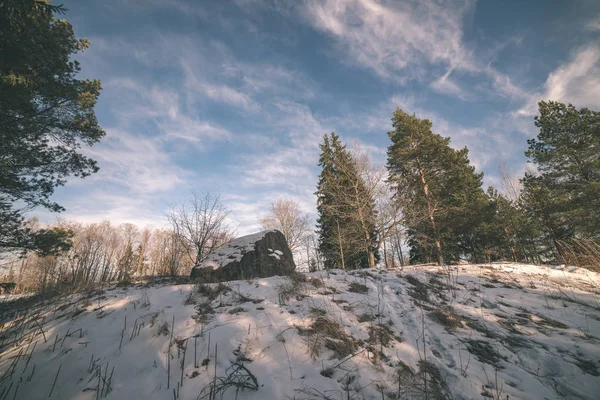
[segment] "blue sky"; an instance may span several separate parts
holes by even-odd
[[[348,143],[359,142],[378,164],[384,164],[391,114],[397,106],[433,121],[433,131],[451,137],[453,147],[469,146],[472,163],[485,174],[484,183],[498,185],[497,161],[501,156],[518,175],[526,169],[526,140],[536,134],[533,122],[537,100],[550,99],[600,110],[600,2],[594,0],[536,1],[395,1],[353,0],[259,1],[109,0],[100,2],[64,1],[77,36],[90,38],[91,47],[76,57],[82,64],[82,76],[101,79],[104,88],[97,106],[98,119],[108,134],[100,143],[84,151],[99,161],[100,172],[85,180],[73,179],[54,196],[67,210],[61,217],[87,222],[104,220],[159,226],[165,225],[164,213],[170,204],[182,201],[193,191],[219,193],[224,204],[232,210],[231,219],[242,234],[258,229],[258,219],[272,201],[282,198],[297,200],[305,211],[315,214],[314,192],[318,174],[318,145],[324,133],[335,131]],[[48,221],[53,217],[40,210],[33,213]]]

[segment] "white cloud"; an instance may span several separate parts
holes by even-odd
[[[318,28],[330,34],[341,42],[357,62],[372,69],[379,75],[385,78],[392,78],[397,72],[423,60],[433,63],[439,62],[469,69],[472,62],[469,55],[464,49],[461,42],[463,16],[472,3],[468,1],[461,1],[451,7],[439,5],[431,1],[413,1],[393,3],[370,0],[332,0],[327,2],[317,1],[308,2],[306,9],[310,22]]]
[[[189,173],[176,165],[170,154],[165,151],[162,140],[158,137],[151,137],[143,135],[138,135],[115,129],[107,129],[107,134],[100,144],[96,145],[84,152],[98,161],[101,171],[89,178],[89,181],[103,181],[116,183],[122,186],[134,194],[160,192],[172,190],[180,184],[184,182]]]
[[[448,94],[458,98],[462,100],[468,100],[472,99],[472,95],[462,88],[450,78],[449,74],[445,74],[445,75],[434,81],[429,85],[432,89],[440,93]]]
[[[119,126],[123,129],[133,123],[138,123],[144,120],[150,120],[156,127],[155,132],[148,132],[152,134],[158,134],[164,140],[180,139],[205,149],[210,143],[231,139],[232,135],[228,130],[214,123],[200,120],[189,111],[187,105],[183,104],[177,91],[173,88],[162,88],[155,85],[148,89],[143,85],[131,79],[113,79],[106,82],[105,86],[117,89],[112,93],[117,96],[115,100],[116,104],[113,108],[113,113],[119,117]]]
[[[433,90],[464,100],[473,100],[475,95],[470,88],[461,87],[457,79],[451,79],[451,75],[479,76],[488,80],[492,88],[486,90],[486,94],[523,98],[525,94],[508,76],[493,68],[487,59],[479,58],[463,42],[464,19],[473,12],[475,1],[461,0],[446,2],[430,0],[413,0],[398,2],[371,0],[338,0],[322,1],[314,0],[306,3],[303,11],[309,23],[318,29],[331,35],[342,48],[341,52],[348,55],[354,63],[369,68],[382,78],[396,81],[402,84],[410,80],[428,81]],[[447,71],[440,75],[440,71]]]
[[[214,100],[235,106],[237,106],[250,111],[256,111],[260,107],[248,95],[224,84],[217,84],[217,85],[205,82],[199,82],[194,78],[188,77],[193,83],[194,81],[193,87],[199,89],[208,97]]]
[[[559,67],[551,73],[547,79],[542,91],[531,95],[527,104],[515,114],[522,116],[531,116],[537,114],[537,102],[544,100],[550,100],[573,104],[577,107],[581,107],[600,108],[600,47],[597,45],[591,45],[586,47],[581,48],[576,51],[569,62]]]
[[[585,26],[586,30],[597,32],[595,31],[600,31],[600,16],[598,16],[588,21]]]

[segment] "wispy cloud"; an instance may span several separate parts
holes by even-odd
[[[101,143],[85,151],[91,156],[98,161],[101,171],[91,178],[119,184],[132,193],[149,193],[173,190],[179,184],[185,181],[188,173],[174,162],[172,155],[165,151],[161,137],[153,138],[114,129],[107,129],[107,135]]]
[[[473,100],[475,94],[450,76],[457,73],[488,79],[493,90],[486,90],[486,95],[516,96],[523,97],[524,93],[508,76],[489,65],[489,54],[485,54],[485,59],[473,54],[473,50],[465,46],[463,38],[464,21],[474,8],[476,2],[467,0],[444,2],[425,0],[390,3],[373,0],[332,0],[327,2],[309,1],[303,9],[307,19],[316,28],[329,34],[342,47],[343,53],[347,53],[356,64],[369,68],[382,78],[394,80],[400,83],[417,80],[428,81],[432,90],[464,100]]]
[[[549,100],[572,103],[578,107],[589,107],[600,108],[600,47],[597,45],[591,45],[579,49],[575,52],[569,62],[555,69],[548,77],[542,91],[531,95],[526,105],[517,111],[517,115],[526,116],[536,115],[537,110],[537,102],[544,100]]]

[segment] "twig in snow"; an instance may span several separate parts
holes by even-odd
[[[50,392],[48,397],[50,398],[51,397],[55,386],[57,381],[58,375],[59,375],[62,364],[60,364],[56,375]]]

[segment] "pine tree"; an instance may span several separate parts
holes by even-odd
[[[454,150],[449,145],[450,139],[431,132],[432,123],[426,119],[420,119],[397,108],[392,119],[394,130],[388,133],[392,143],[388,148],[388,168],[390,176],[389,180],[394,186],[397,199],[400,203],[408,230],[411,262],[429,262],[433,260],[440,264],[448,261],[457,260],[462,256],[475,257],[481,253],[473,239],[473,229],[481,223],[481,210],[486,207],[487,201],[481,187],[482,174],[476,173],[468,158],[468,149]]]
[[[62,14],[67,11],[61,6],[52,6],[46,1],[21,0],[1,2],[0,8],[0,251],[35,249],[36,242],[48,245],[51,235],[36,239],[35,232],[23,227],[24,212],[39,205],[55,212],[64,210],[60,205],[49,200],[55,188],[64,184],[68,176],[85,177],[98,170],[95,161],[78,152],[82,144],[92,145],[104,137],[104,132],[99,126],[93,109],[101,89],[100,81],[75,79],[81,67],[72,57],[89,46],[88,39],[77,39],[70,24],[65,20],[55,18],[54,14]],[[52,247],[62,246],[56,241]],[[58,241],[62,235],[54,235]]]
[[[520,202],[528,217],[539,229],[536,246],[538,254],[546,261],[554,261],[561,258],[561,247],[560,243],[572,239],[574,236],[573,224],[565,210],[565,204],[568,203],[568,199],[565,195],[553,190],[552,186],[544,176],[535,176],[527,173],[522,180],[523,190],[520,198]]]
[[[536,214],[546,232],[554,241],[566,238],[570,235],[581,238],[600,239],[600,112],[592,111],[586,108],[578,110],[572,105],[549,101],[539,103],[539,116],[535,116],[535,125],[540,129],[537,138],[528,140],[529,148],[525,153],[536,166],[540,175],[537,179],[531,176],[524,177],[524,182],[530,202],[536,205],[530,211]]]

